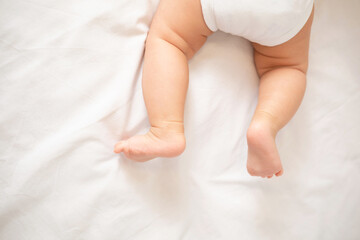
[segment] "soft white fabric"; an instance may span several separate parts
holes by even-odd
[[[215,31],[220,30],[234,35],[243,37],[253,42],[268,46],[276,46],[289,40],[297,34],[305,24],[311,13],[313,6],[313,0],[201,0],[204,19],[210,30]]]
[[[246,146],[245,133],[256,104],[258,79],[254,68],[251,45],[244,39],[220,32],[215,33],[190,63],[190,83],[186,107],[186,124],[187,148],[184,154],[175,159],[158,159],[145,163],[136,163],[112,152],[117,140],[146,131],[148,124],[141,88],[141,70],[145,38],[158,1],[138,0],[63,0],[59,1],[39,0],[0,0],[0,239],[9,240],[100,240],[269,240],[360,240],[360,189],[358,185],[360,181],[360,67],[359,22],[360,2],[356,0],[339,1],[327,0],[316,2],[314,23],[312,31],[307,91],[303,102],[295,117],[278,135],[278,144],[285,172],[283,177],[268,180],[249,176],[246,171]]]

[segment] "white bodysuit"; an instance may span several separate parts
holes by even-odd
[[[209,28],[214,32],[218,30],[235,35],[243,37],[249,40],[265,46],[273,46],[281,44],[289,40],[293,37],[300,31],[307,21],[311,13],[313,6],[313,0],[201,0],[202,9],[205,22]]]

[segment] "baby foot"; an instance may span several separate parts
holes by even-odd
[[[185,147],[185,140],[184,133],[180,132],[175,132],[169,131],[165,129],[155,128],[152,127],[147,134],[143,135],[138,135],[117,143],[114,148],[114,153],[119,153],[123,152],[127,158],[131,159],[135,161],[143,162],[158,157],[174,157],[180,155],[184,151]]]
[[[270,130],[272,129],[264,124],[258,123],[252,123],[249,128],[247,133],[248,151],[247,170],[251,176],[258,176],[271,178],[275,174],[276,176],[280,176],[283,174],[283,170],[282,166],[275,142],[275,134]]]

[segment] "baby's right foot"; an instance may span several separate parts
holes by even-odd
[[[275,176],[280,176],[283,174],[283,170],[278,151],[275,142],[275,134],[268,125],[259,122],[255,122],[250,125],[247,134],[248,150],[248,154],[247,167],[249,174],[253,176],[258,176],[271,178],[275,173]]]
[[[142,162],[158,157],[166,157],[168,158],[177,156],[181,154],[185,149],[185,137],[183,131],[173,131],[166,128],[161,128],[151,127],[148,133],[144,135],[138,135],[125,140],[119,142],[115,145],[114,150],[115,153],[119,153],[123,152],[127,158],[137,161]]]

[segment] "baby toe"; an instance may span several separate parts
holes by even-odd
[[[274,174],[278,177],[283,175],[283,169],[281,169],[278,173]]]
[[[124,141],[119,141],[121,142],[116,143],[114,147],[114,151],[115,153],[119,153],[123,151],[124,151],[124,145],[125,147]]]

